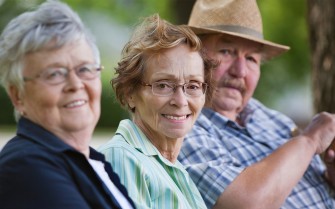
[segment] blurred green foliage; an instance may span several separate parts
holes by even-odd
[[[273,105],[278,97],[296,86],[301,85],[310,75],[310,68],[308,55],[309,51],[306,23],[306,2],[302,0],[290,1],[292,0],[258,0],[263,19],[264,31],[265,38],[268,40],[291,46],[291,50],[287,53],[264,64],[262,68],[262,73],[259,85],[254,96],[270,106]],[[133,25],[142,17],[150,15],[154,13],[159,13],[161,17],[166,19],[173,23],[187,23],[179,21],[176,7],[187,4],[193,4],[194,0],[97,0],[63,0],[67,3],[82,17],[85,23],[98,24],[100,19],[91,19],[98,17],[88,15],[93,13],[102,15],[107,21],[115,22],[121,25],[128,26],[130,31]],[[102,53],[102,61],[105,66],[105,69],[102,75],[103,90],[102,97],[102,112],[98,127],[116,127],[121,119],[129,117],[128,113],[118,105],[114,97],[113,91],[109,82],[113,75],[113,69],[117,62],[120,55],[120,50],[112,54],[106,54],[104,48],[109,47],[106,42],[100,42],[97,40]],[[2,31],[5,25],[14,17],[27,9],[34,7],[44,1],[40,0],[0,0],[0,30]],[[0,89],[0,126],[14,124],[13,113],[13,108],[4,90]],[[95,29],[92,33],[105,33]],[[118,40],[111,39],[110,42],[117,42]],[[177,11],[183,11],[179,7]]]
[[[86,15],[93,12],[104,14],[104,16],[109,16],[111,21],[115,21],[121,24],[132,26],[138,22],[138,18],[147,16],[154,13],[159,13],[164,19],[173,19],[171,14],[169,13],[170,7],[169,5],[170,1],[166,0],[98,0],[64,0],[64,2],[68,4],[76,11],[77,11],[84,21],[91,21]],[[103,72],[101,77],[103,85],[101,108],[101,116],[97,127],[116,127],[121,119],[129,118],[128,112],[119,106],[114,97],[113,91],[110,84],[110,80],[113,75],[113,66],[118,61],[115,59],[108,59],[114,55],[102,54],[102,62],[105,66],[105,70]],[[27,9],[33,8],[37,5],[45,1],[39,0],[0,0],[0,27],[1,31],[10,20]],[[0,101],[1,105],[0,112],[0,125],[8,125],[15,124],[13,113],[13,108],[11,103],[3,88],[0,88]],[[113,42],[118,40],[109,40]],[[98,19],[93,21],[99,21]],[[98,46],[102,48],[104,46]]]
[[[281,44],[290,46],[291,48],[288,52],[266,63],[262,67],[261,78],[255,94],[255,97],[260,99],[265,103],[271,106],[275,103],[278,97],[294,88],[306,83],[306,80],[310,79],[311,71],[309,56],[309,43],[307,31],[307,23],[306,14],[307,2],[302,0],[290,1],[292,0],[274,0],[270,1],[266,0],[257,0],[263,17],[263,32],[266,39]]]

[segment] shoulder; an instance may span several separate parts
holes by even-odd
[[[60,157],[46,148],[26,139],[23,139],[19,137],[14,137],[3,149],[0,153],[0,165],[11,164],[15,164],[15,168],[19,168],[23,169],[27,166],[41,166],[45,163],[55,164],[56,159]]]
[[[112,159],[117,158],[121,158],[125,157],[130,158],[134,158],[135,161],[137,157],[135,157],[139,154],[137,150],[130,144],[120,135],[116,135],[105,144],[99,147],[98,150],[99,152],[103,153],[108,161],[112,161]]]
[[[215,125],[213,121],[213,115],[215,118],[216,113],[213,110],[209,109],[203,109],[201,113],[198,117],[190,133],[193,134],[207,133],[212,131],[215,127]]]
[[[105,157],[108,162],[112,164],[113,170],[119,174],[122,179],[124,175],[124,178],[131,173],[135,174],[139,172],[142,176],[146,167],[150,167],[152,163],[152,158],[144,154],[126,141],[121,135],[115,135],[112,139],[105,144],[98,148],[98,151],[102,153]]]
[[[249,101],[247,106],[246,109],[251,109],[255,111],[259,111],[263,113],[264,114],[271,116],[278,115],[286,117],[288,117],[284,114],[274,109],[270,108],[266,106],[258,100],[254,98],[251,98]]]
[[[26,201],[27,205],[23,207],[32,207],[32,205],[40,204],[41,205],[47,201],[48,199],[49,203],[54,202],[51,198],[59,200],[58,198],[66,198],[63,195],[69,191],[74,195],[75,186],[71,176],[69,167],[61,154],[60,155],[52,152],[50,150],[26,140],[20,141],[19,138],[14,138],[14,140],[7,145],[0,153],[0,187],[5,194],[0,194],[0,199],[6,197],[10,199],[14,198],[22,202]],[[56,203],[61,205],[61,202]],[[20,202],[15,205],[21,204]],[[64,191],[61,193],[58,191]]]
[[[208,141],[214,140],[214,142],[218,134],[218,129],[220,129],[220,127],[224,127],[225,122],[226,121],[220,117],[217,113],[212,110],[208,109],[204,109],[197,119],[190,132],[185,137],[183,145],[184,147],[190,145],[194,146],[194,144],[199,144],[197,145],[210,142]]]
[[[263,121],[266,119],[273,122],[273,123],[284,124],[285,124],[290,127],[294,127],[296,126],[293,120],[289,117],[283,113],[279,111],[267,107],[259,101],[253,98],[249,101],[248,106],[249,106],[253,109],[255,109],[255,113],[256,117],[253,119],[265,122]]]

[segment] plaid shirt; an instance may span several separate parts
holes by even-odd
[[[210,109],[204,109],[195,124],[194,128],[185,139],[179,158],[180,162],[185,165],[187,170],[200,191],[205,201],[208,208],[212,208],[219,196],[232,181],[247,167],[263,159],[291,138],[292,132],[296,127],[292,120],[278,112],[267,108],[260,103],[256,99],[251,99],[245,109],[241,114],[240,118],[245,124],[245,128]],[[312,160],[306,172],[287,198],[282,207],[287,209],[300,208],[335,208],[329,187],[322,176],[326,168],[317,154]]]

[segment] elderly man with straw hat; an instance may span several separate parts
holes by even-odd
[[[256,0],[199,0],[195,3],[188,25],[201,37],[205,49],[210,57],[220,62],[214,73],[216,87],[211,105],[204,108],[193,129],[186,138],[178,159],[184,164],[201,193],[206,203],[208,208],[258,208],[335,208],[333,196],[334,176],[334,151],[328,148],[334,138],[335,132],[335,116],[324,112],[315,116],[310,124],[297,136],[296,126],[292,120],[283,114],[268,108],[252,97],[260,76],[260,66],[263,61],[277,56],[287,51],[289,47],[264,40],[262,32],[262,21]],[[324,153],[326,164],[323,163],[319,154]]]

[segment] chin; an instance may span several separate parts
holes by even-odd
[[[170,138],[177,139],[181,138],[185,138],[186,134],[190,131],[180,130],[173,130],[166,134],[166,136],[168,136]]]
[[[89,119],[85,117],[81,117],[81,119],[74,119],[74,118],[67,120],[66,125],[73,130],[79,131],[90,130],[94,130],[95,126],[96,126],[97,122],[96,120]]]

